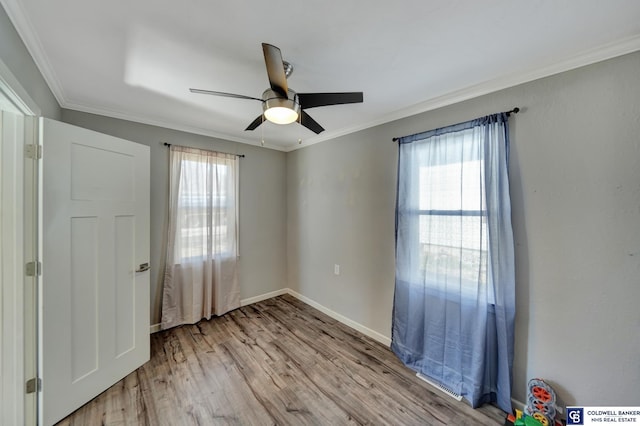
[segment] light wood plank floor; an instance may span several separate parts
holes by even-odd
[[[326,425],[364,424],[381,425],[502,425],[506,414],[491,405],[474,410],[429,387],[399,362],[389,349],[290,296],[285,295],[244,307],[218,318],[151,335],[151,360],[140,368],[59,423],[64,426],[73,425]]]

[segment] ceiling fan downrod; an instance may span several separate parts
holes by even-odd
[[[285,75],[286,78],[288,79],[293,72],[294,68],[292,64],[288,62],[283,60],[283,64]]]

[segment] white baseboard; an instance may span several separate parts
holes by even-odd
[[[293,290],[289,288],[285,288],[241,300],[241,306],[245,306],[275,297],[288,294],[296,298],[320,311],[338,321],[389,347],[391,343],[390,338],[367,327],[342,315]],[[161,323],[150,325],[150,333],[154,333],[161,330]]]
[[[373,330],[334,311],[295,291],[290,289],[286,289],[288,294],[302,301],[338,321],[354,329],[379,342],[388,347],[391,345],[391,339]]]
[[[524,403],[520,401],[515,399],[516,398],[511,398],[512,406],[514,410],[517,409],[524,412],[525,406],[525,404]]]
[[[288,293],[288,289],[285,288],[274,291],[260,295],[244,299],[240,301],[241,306],[245,306],[275,297]],[[152,334],[161,331],[161,323],[160,323],[150,325],[150,334]]]
[[[240,300],[241,306],[245,306],[275,297],[288,293],[289,289],[288,288],[285,288],[267,293],[260,295]]]

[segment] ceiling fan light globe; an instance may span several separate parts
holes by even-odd
[[[263,107],[264,117],[269,121],[278,124],[289,124],[298,120],[300,113],[300,106],[297,95],[294,91],[288,90],[287,97],[284,97],[271,89],[267,89],[263,94]]]
[[[296,110],[287,107],[275,106],[277,107],[272,107],[264,111],[265,118],[269,121],[278,124],[289,124],[295,122],[299,116]]]

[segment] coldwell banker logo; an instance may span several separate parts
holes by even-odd
[[[580,407],[567,407],[567,425],[584,425],[583,412],[584,408]]]
[[[586,426],[593,425],[598,425],[615,423],[616,425],[625,424],[632,424],[640,426],[640,406],[634,407],[613,407],[609,406],[587,407],[575,407],[569,406],[567,410],[566,424],[569,426],[578,425],[582,425]]]

